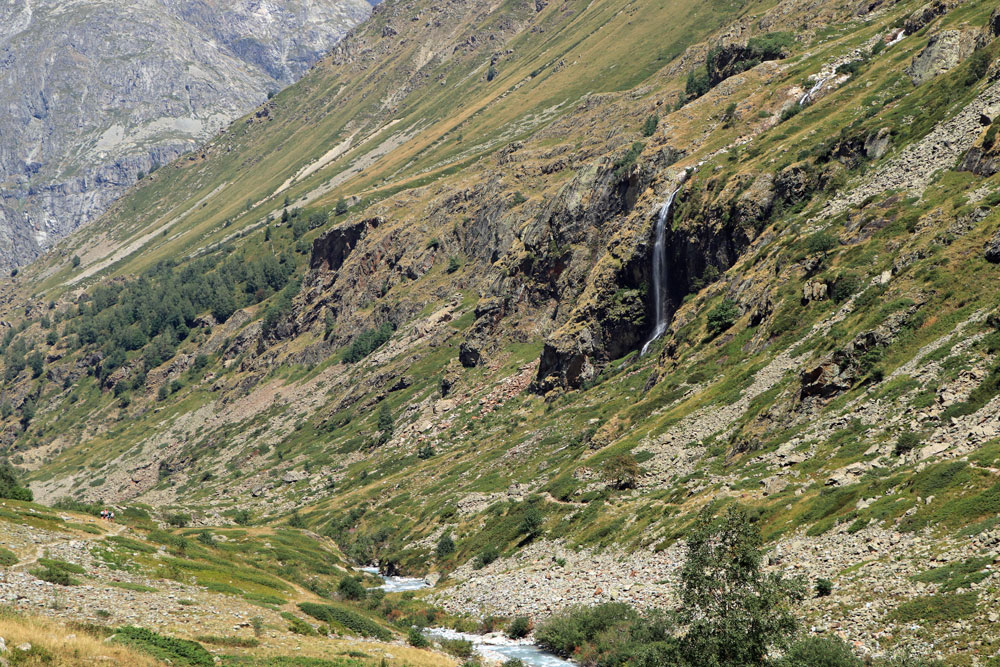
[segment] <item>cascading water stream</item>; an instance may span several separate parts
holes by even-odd
[[[679,185],[669,196],[660,208],[656,228],[656,237],[653,255],[653,285],[654,307],[656,321],[654,329],[650,337],[641,349],[640,356],[647,354],[651,344],[664,334],[668,325],[666,284],[666,227],[669,221],[671,209],[676,196],[680,190]]]
[[[801,97],[799,101],[799,106],[801,107],[811,102],[814,95],[818,93],[829,79],[829,77],[821,77],[812,87],[812,88]]]

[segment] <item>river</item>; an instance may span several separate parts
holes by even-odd
[[[512,640],[500,634],[480,635],[460,632],[444,628],[431,628],[424,631],[429,638],[442,639],[459,639],[470,641],[478,654],[488,660],[504,661],[517,658],[530,667],[575,667],[575,663],[567,661],[545,651],[527,640]],[[428,582],[422,578],[390,576],[382,576],[376,567],[364,567],[359,570],[381,578],[383,582],[381,589],[388,593],[414,591],[429,587]]]

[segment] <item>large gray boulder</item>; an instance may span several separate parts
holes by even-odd
[[[996,232],[989,241],[987,241],[984,253],[985,259],[992,263],[1000,263],[1000,229]]]
[[[926,47],[916,56],[906,71],[915,85],[920,85],[953,68],[970,56],[975,49],[977,36],[973,31],[954,29],[940,31],[931,37]]]

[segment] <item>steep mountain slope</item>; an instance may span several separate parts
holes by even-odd
[[[680,541],[698,511],[748,504],[771,545],[771,566],[833,580],[834,593],[805,603],[801,613],[818,633],[834,627],[871,655],[903,647],[960,663],[994,645],[997,466],[1000,419],[997,374],[997,213],[998,15],[990,3],[653,3],[389,2],[298,83],[193,153],[161,169],[113,206],[101,224],[82,229],[7,284],[3,441],[39,496],[185,507],[210,525],[248,509],[264,524],[298,520],[330,536],[355,560],[447,576],[435,599],[453,612],[545,614],[568,603],[620,599],[640,605],[668,605],[676,594]],[[661,312],[666,331],[642,357]],[[454,553],[435,554],[444,535],[455,537]],[[652,270],[665,267],[658,307]]]
[[[200,144],[275,91],[297,79],[371,10],[364,0],[309,2],[272,2],[244,1],[233,3],[96,0],[68,3],[45,0],[14,0],[0,9],[0,104],[5,110],[0,124],[0,232],[8,242],[0,252],[0,266],[9,267],[28,262],[58,239],[96,216],[139,178]]]

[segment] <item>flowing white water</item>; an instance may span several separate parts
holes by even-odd
[[[887,43],[886,42],[886,47],[890,47],[897,43],[903,39],[907,36],[905,29],[900,29],[896,35]]]
[[[804,106],[809,103],[814,95],[818,93],[829,79],[829,77],[822,77],[799,99],[799,106]]]
[[[511,640],[501,635],[496,634],[488,635],[478,635],[459,632],[444,628],[429,628],[424,632],[428,637],[439,639],[460,639],[472,642],[474,649],[479,655],[488,660],[501,661],[517,658],[530,667],[576,667],[575,663],[560,658],[544,651],[526,640]]]
[[[656,321],[654,329],[650,337],[641,349],[640,356],[647,354],[651,344],[664,334],[668,325],[666,284],[666,226],[669,222],[671,209],[676,196],[680,190],[679,185],[669,196],[660,209],[656,229],[656,237],[653,256],[653,276],[654,306]]]
[[[430,587],[428,583],[425,579],[421,578],[394,576],[381,576],[377,568],[371,567],[365,567],[360,570],[382,578],[383,582],[381,589],[388,593],[412,591]]]

